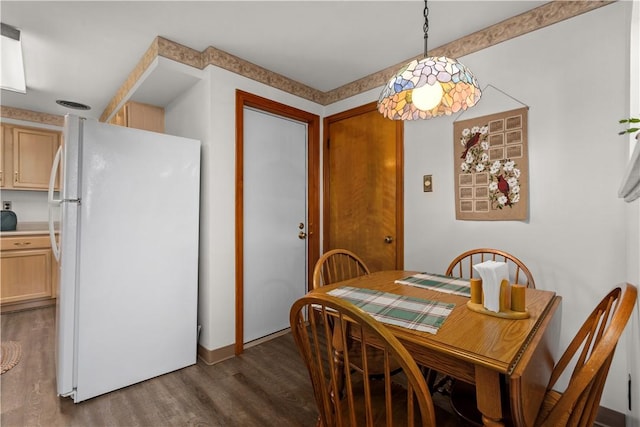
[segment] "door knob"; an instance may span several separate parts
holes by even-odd
[[[393,241],[393,237],[391,236],[385,236],[384,241],[386,242],[384,243],[391,244]]]
[[[306,239],[306,233],[304,231],[300,231],[298,235],[298,238],[302,240]]]

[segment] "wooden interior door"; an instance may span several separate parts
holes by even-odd
[[[353,251],[363,259],[371,271],[403,269],[403,122],[385,119],[377,110],[375,102],[325,118],[324,165],[324,237],[323,252],[339,247]]]

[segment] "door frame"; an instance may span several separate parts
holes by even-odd
[[[329,247],[330,214],[329,170],[329,142],[330,134],[329,130],[332,123],[373,111],[377,111],[377,100],[324,118],[323,123],[323,218],[323,251]],[[396,124],[396,213],[396,265],[397,269],[402,269],[404,265],[404,123],[397,119]]]
[[[242,354],[244,347],[244,249],[243,245],[244,239],[244,190],[244,108],[248,107],[305,123],[307,124],[307,234],[306,242],[307,248],[307,291],[312,283],[311,278],[314,266],[319,257],[319,223],[320,219],[319,172],[320,116],[237,89],[236,94],[236,168],[235,186],[236,190],[235,209],[235,247],[236,287],[235,310],[236,316],[235,355]]]

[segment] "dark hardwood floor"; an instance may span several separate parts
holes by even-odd
[[[209,366],[200,361],[195,365],[76,404],[71,399],[57,397],[55,389],[55,329],[55,307],[37,309],[1,315],[1,341],[19,341],[22,347],[22,356],[18,365],[0,376],[1,427],[44,426],[117,426],[279,426],[315,426],[317,413],[307,372],[289,333],[247,349],[243,355]],[[454,426],[463,425],[456,421],[449,420],[438,425]]]

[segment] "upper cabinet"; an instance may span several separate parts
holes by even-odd
[[[123,106],[109,122],[109,123],[127,127],[140,129],[164,133],[164,108],[142,103],[130,101]]]
[[[2,171],[0,185],[3,189],[38,190],[47,190],[52,166],[57,150],[61,143],[62,132],[45,129],[25,127],[15,125],[1,124],[2,144],[1,150],[2,162]],[[55,182],[55,188],[59,189],[59,183]]]

